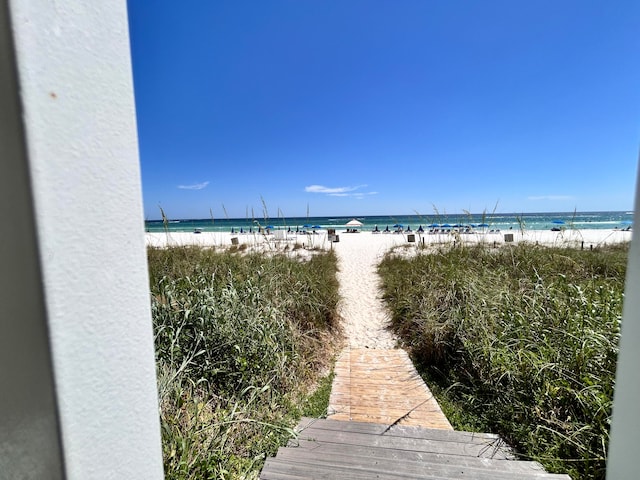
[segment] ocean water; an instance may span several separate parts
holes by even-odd
[[[361,216],[309,217],[242,219],[191,219],[169,220],[165,225],[162,220],[144,222],[147,232],[162,232],[166,230],[174,232],[192,232],[196,229],[213,232],[223,232],[256,231],[261,227],[273,227],[273,229],[309,230],[313,227],[343,229],[348,221],[355,218],[365,225],[359,230],[372,231],[377,225],[380,230],[393,229],[395,225],[402,225],[405,229],[410,226],[413,231],[422,226],[425,230],[430,225],[468,225],[480,229],[518,230],[522,228],[526,231],[539,230],[549,230],[553,228],[576,229],[618,229],[631,227],[634,212],[622,211],[610,211],[608,212],[568,212],[546,213],[505,214],[409,215]]]

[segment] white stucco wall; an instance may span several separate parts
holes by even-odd
[[[36,214],[37,238],[40,253],[66,475],[70,479],[110,478],[117,479],[162,479],[162,469],[153,344],[143,232],[143,217],[126,4],[125,0],[92,2],[81,0],[9,0],[27,139],[27,149]]]
[[[634,220],[634,232],[629,255],[625,288],[625,294],[619,354],[617,368],[608,462],[607,463],[607,478],[613,480],[635,480],[640,477],[637,460],[640,453],[640,297],[637,290],[640,285],[640,239],[638,229],[640,225],[640,168],[637,175]]]
[[[0,218],[2,222],[0,228],[0,478],[44,478],[55,480],[63,478],[62,449],[59,439],[58,419],[47,330],[47,321],[41,277],[25,142],[12,40],[6,4],[0,0]]]

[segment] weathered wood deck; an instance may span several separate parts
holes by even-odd
[[[437,402],[424,382],[415,369],[406,352],[400,349],[385,350],[373,349],[355,349],[345,348],[338,360],[334,370],[336,375],[333,383],[328,412],[329,419],[408,425],[451,430],[451,425],[442,412]]]
[[[336,375],[331,394],[328,419],[302,419],[297,429],[298,437],[279,449],[276,457],[267,459],[259,478],[266,480],[315,479],[361,480],[374,478],[381,479],[550,479],[570,480],[568,476],[549,474],[536,462],[517,461],[509,448],[497,435],[454,431],[427,387],[417,373],[407,354],[402,350],[346,349],[339,358],[335,368]]]
[[[267,459],[260,478],[267,480],[312,479],[364,480],[369,479],[476,479],[480,480],[535,479],[555,479],[569,480],[569,476],[549,474],[536,462],[515,461],[509,448],[495,435],[395,425],[391,426],[371,423],[314,419],[303,419],[300,424],[298,438],[290,441],[287,447],[280,448],[276,457]]]

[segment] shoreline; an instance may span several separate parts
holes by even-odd
[[[283,217],[271,218],[267,216],[257,219],[252,216],[243,218],[170,219],[145,221],[145,231],[162,234],[166,231],[191,233],[196,229],[206,232],[256,232],[260,229],[283,230],[293,233],[302,230],[325,230],[329,229],[344,230],[353,220],[357,220],[359,231],[372,232],[376,227],[380,230],[391,229],[402,226],[404,231],[409,226],[416,231],[421,226],[424,230],[437,229],[472,229],[478,232],[493,230],[519,230],[532,231],[560,228],[565,230],[586,229],[602,229],[607,230],[627,228],[633,224],[633,211],[614,211],[582,212],[572,211],[570,212],[522,213],[457,213],[435,212],[431,214],[420,214],[347,216],[337,215],[329,216]]]
[[[337,230],[338,242],[330,242],[326,229],[314,234],[271,234],[267,235],[255,233],[233,234],[229,232],[204,232],[200,233],[186,232],[145,232],[145,246],[162,248],[168,246],[238,247],[245,249],[267,251],[276,251],[293,249],[296,244],[306,249],[340,249],[343,244],[356,245],[360,248],[373,249],[379,252],[403,245],[411,246],[424,245],[449,245],[459,242],[470,245],[481,243],[496,246],[508,244],[517,244],[523,242],[548,246],[559,246],[593,248],[604,245],[617,244],[631,241],[633,231],[617,229],[577,229],[557,232],[538,230],[533,230],[524,232],[513,230],[497,232],[453,234],[449,233],[423,234],[374,233],[370,232],[348,233],[342,230]],[[510,234],[514,240],[508,242]],[[409,241],[412,234],[415,241]]]

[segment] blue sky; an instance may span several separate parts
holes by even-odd
[[[504,213],[632,209],[640,134],[640,2],[633,0],[612,2],[540,0],[533,1],[329,0],[199,1],[129,0],[129,16],[145,214],[148,219],[159,218],[159,204],[171,218],[202,218],[227,216],[244,218],[247,209],[262,212],[262,198],[274,217],[279,209],[284,216],[318,215],[431,214],[435,208],[446,213],[493,211]]]

